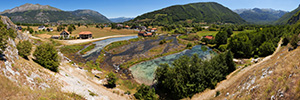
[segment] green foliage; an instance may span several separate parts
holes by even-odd
[[[139,87],[138,87],[137,91],[134,95],[136,99],[141,100],[158,100],[158,98],[155,93],[155,89],[154,88],[150,88],[150,87],[143,84]]]
[[[68,26],[68,30],[66,31],[70,32],[71,35],[73,31],[77,29],[76,28],[75,25],[72,24]]]
[[[264,42],[259,48],[259,56],[266,56],[272,54],[275,50],[276,48],[272,42],[268,41]]]
[[[7,41],[7,34],[8,36],[6,26],[7,25],[3,24],[2,20],[0,20],[0,35],[1,33],[0,38],[0,54],[2,54],[5,50],[7,46],[6,47]],[[1,15],[0,18],[1,19]],[[0,59],[2,59],[1,57]]]
[[[66,28],[62,25],[60,25],[57,27],[57,31],[60,32],[64,30]]]
[[[225,43],[224,45],[221,45],[218,47],[218,51],[219,49],[222,53],[223,52],[227,50],[227,45]]]
[[[107,77],[107,79],[108,85],[107,83],[108,87],[112,88],[116,86],[117,77],[116,76],[113,72],[110,72]]]
[[[291,44],[293,48],[297,48],[298,44],[297,44],[299,40],[298,36],[297,35],[296,33],[295,36],[294,34],[290,42],[290,44]]]
[[[221,31],[217,33],[215,39],[216,42],[218,46],[224,44],[228,43],[227,42],[227,40],[228,36],[227,38],[228,35],[226,31]]]
[[[252,54],[253,47],[251,41],[247,35],[248,34],[242,33],[239,34],[234,36],[229,40],[229,43],[228,48],[233,52],[235,57],[250,57]]]
[[[166,40],[164,39],[160,41],[159,44],[161,45],[166,43]]]
[[[292,17],[297,15],[296,14],[300,11],[300,7],[299,7],[294,10],[288,13],[287,13],[284,15],[273,24],[279,25],[283,25],[288,23],[289,21],[290,24],[295,21],[293,19]]]
[[[26,58],[29,56],[32,49],[32,45],[30,41],[26,40],[27,41],[21,41],[23,42],[20,41],[17,45],[18,53],[21,57]]]
[[[30,10],[28,11],[11,13],[7,13],[1,14],[5,16],[10,16],[12,21],[14,22],[27,23],[38,23],[53,22],[72,23],[106,23],[111,22],[106,17],[100,14],[95,13],[94,11],[89,11],[92,13],[86,13],[86,11],[85,10],[67,11],[60,11],[42,10]],[[37,16],[41,13],[43,13],[43,16]],[[19,18],[19,16],[22,16],[22,18]],[[85,17],[85,19],[82,19],[82,17]],[[24,20],[25,19],[27,20]]]
[[[227,23],[245,23],[245,21],[237,14],[233,12],[229,9],[217,3],[212,2],[208,2],[206,3],[193,3],[185,5],[177,5],[169,7],[159,10],[144,14],[133,19],[132,22],[136,21],[140,21],[144,20],[144,22],[149,23],[159,23],[169,23],[184,22],[191,21],[196,23],[201,22],[205,22],[212,23],[216,22]]]
[[[193,46],[193,44],[192,43],[188,43],[186,47],[187,48],[189,48]]]
[[[110,49],[116,48],[121,46],[126,45],[130,43],[128,40],[122,40],[124,41],[120,41],[114,42],[104,47],[105,51],[112,50]]]
[[[171,67],[167,64],[161,64],[157,69],[155,74],[155,78],[157,81],[157,87],[160,92],[162,92],[162,95],[166,94],[165,96],[171,99],[179,99],[187,97],[191,97],[195,94],[203,91],[207,88],[214,88],[217,83],[225,79],[228,74],[235,70],[235,63],[233,62],[233,58],[232,53],[231,53],[227,51],[227,52],[219,54],[208,61],[203,61],[197,56],[199,55],[193,55],[192,57],[184,56],[181,57],[173,62]]]
[[[217,31],[217,29],[216,28],[212,28],[212,27],[207,30],[212,31]]]
[[[52,70],[50,71],[58,72],[59,62],[60,64],[59,59],[59,57],[57,53],[57,51],[53,45],[51,44],[45,43],[38,46],[37,47],[37,48],[34,53],[33,55],[37,58],[34,60],[42,66],[46,68]]]
[[[81,51],[80,54],[82,54],[82,55],[91,50],[94,48],[95,48],[96,44],[93,44],[89,46]]]

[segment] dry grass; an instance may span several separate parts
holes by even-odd
[[[76,24],[76,30],[72,32],[72,36],[78,36],[79,33],[83,31],[89,31],[93,33],[93,37],[96,38],[108,36],[117,35],[122,35],[137,34],[138,32],[133,30],[123,29],[119,30],[115,29],[111,29],[110,27],[106,27],[103,29],[99,28],[95,28],[97,27],[91,25],[87,27],[85,26],[78,27]],[[53,35],[58,35],[61,33],[56,31],[57,29],[57,27],[51,27],[55,30],[52,32],[44,32],[45,34],[42,34],[36,35],[42,38],[49,38]],[[29,26],[35,31],[37,31],[38,27],[39,26]],[[26,28],[25,26],[22,27]],[[46,33],[48,35],[45,35]]]
[[[219,90],[222,94],[218,97],[214,98],[211,97],[211,99],[225,99],[223,98],[232,99],[255,99],[262,100],[269,99],[273,96],[274,96],[279,99],[299,99],[300,95],[299,93],[300,83],[300,65],[299,61],[300,57],[300,48],[297,49],[293,51],[288,52],[288,48],[286,47],[282,47],[280,51],[277,53],[271,58],[263,63],[257,65],[252,67],[249,71],[245,72],[240,72],[241,76],[239,77],[233,77],[229,80],[233,81],[224,88]],[[256,78],[254,83],[250,85],[248,89],[242,89],[243,86],[253,80],[253,76],[257,77]],[[268,67],[269,69],[268,74],[263,78],[261,78],[263,74]],[[280,92],[278,91],[283,91],[283,96],[285,97],[279,97]],[[227,93],[231,94],[229,96],[225,96],[226,92]],[[252,88],[256,86],[259,86],[255,88]],[[236,95],[231,95],[234,94]]]
[[[48,100],[52,100],[56,99],[63,100],[81,100],[85,99],[80,96],[73,93],[64,93],[59,90],[60,89],[52,88],[44,90],[39,89],[31,90],[29,87],[20,85],[21,86],[18,86],[2,75],[0,75],[0,80],[1,78],[0,85],[0,97],[3,99],[21,100],[31,100],[35,99]]]

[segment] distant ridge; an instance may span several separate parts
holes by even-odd
[[[294,10],[288,13],[287,13],[284,15],[273,24],[275,24],[279,25],[288,24],[289,19],[298,12],[300,11],[300,6],[299,4],[298,8],[297,8]]]
[[[128,21],[134,19],[134,18],[120,17],[116,17],[118,18],[109,18],[109,20],[116,23],[120,23]]]
[[[262,9],[258,8],[254,8],[252,9],[238,9],[233,11],[237,13],[243,18],[243,19],[250,23],[255,24],[272,24],[277,20],[283,16],[283,15],[287,13],[286,11],[270,9]]]
[[[97,11],[89,10],[82,10],[68,11],[64,11],[54,7],[48,6],[50,5],[31,4],[27,4],[29,3],[22,5],[9,10],[6,10],[0,13],[1,15],[10,17],[13,22],[16,23],[54,23],[58,22],[63,23],[108,23],[111,21],[110,20],[98,12]]]
[[[144,14],[135,18],[129,22],[139,22],[158,23],[166,23],[183,22],[190,21],[198,23],[199,22],[216,23],[214,22],[229,23],[245,23],[245,19],[244,21],[239,15],[232,11],[228,8],[223,6],[220,4],[213,2],[203,2],[199,3],[194,3],[183,5],[176,5],[165,8]]]

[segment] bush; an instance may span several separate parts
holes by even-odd
[[[187,48],[189,48],[193,46],[193,44],[192,43],[188,43],[186,47]]]
[[[294,35],[293,36],[290,42],[290,44],[291,44],[293,48],[295,48],[299,45],[297,45],[298,41],[299,40],[297,35],[296,34]]]
[[[218,29],[214,28],[209,28],[209,31],[216,31]]]
[[[166,40],[164,39],[160,41],[159,44],[163,44],[166,43]]]
[[[227,50],[227,45],[225,43],[224,45],[220,45],[218,48],[219,51],[224,52]]]
[[[27,56],[29,56],[32,49],[32,45],[31,42],[29,42],[28,40],[26,41],[21,42],[21,41],[17,44],[18,54],[22,57],[27,59]]]
[[[116,76],[113,72],[110,72],[107,77],[107,80],[108,84],[107,84],[109,88],[112,88],[116,86],[117,77]]]
[[[139,87],[138,87],[137,91],[134,95],[136,99],[145,100],[157,100],[158,98],[155,93],[155,89],[154,88],[150,88],[150,87],[143,84]]]
[[[58,72],[59,62],[59,57],[57,53],[57,51],[52,44],[44,43],[37,47],[37,48],[34,53],[34,56],[37,58],[34,60],[42,66],[46,68],[52,70],[50,71]]]
[[[179,99],[187,97],[191,97],[195,94],[203,91],[207,88],[211,88],[211,89],[215,88],[216,84],[221,81],[227,78],[226,77],[226,76],[235,70],[235,64],[233,61],[233,57],[231,51],[224,52],[218,55],[209,60],[203,61],[197,56],[199,55],[193,55],[192,57],[184,56],[181,57],[173,62],[171,67],[169,64],[162,64],[156,69],[155,76],[155,80],[157,80],[157,87],[158,93],[161,93],[170,99]]]

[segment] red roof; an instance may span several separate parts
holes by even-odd
[[[157,28],[153,28],[150,30],[157,30]]]
[[[211,40],[215,37],[211,36],[206,36],[204,37],[210,40]]]
[[[82,32],[78,33],[80,34],[92,34],[92,32],[88,31],[84,31]]]

